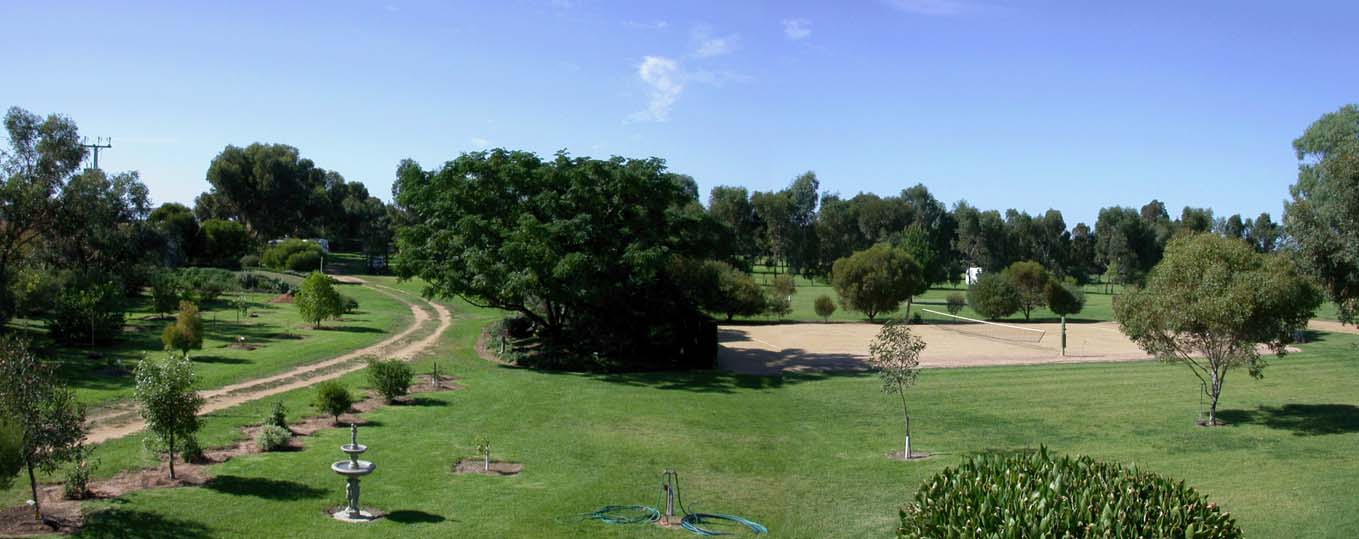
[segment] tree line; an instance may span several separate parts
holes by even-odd
[[[1216,218],[1212,209],[1187,207],[1173,220],[1164,203],[1156,199],[1139,208],[1113,206],[1101,209],[1094,227],[1082,222],[1069,227],[1058,209],[1050,209],[1038,216],[1019,210],[981,210],[961,200],[950,209],[919,183],[891,197],[864,192],[847,198],[833,192],[818,192],[819,182],[814,172],[808,172],[796,177],[785,190],[750,193],[745,187],[717,186],[710,191],[707,208],[710,215],[730,232],[739,260],[748,268],[759,263],[812,278],[829,278],[836,261],[881,243],[904,247],[921,267],[928,283],[958,282],[968,266],[996,273],[1018,261],[1036,261],[1060,278],[1071,277],[1083,284],[1102,278],[1107,282],[1139,283],[1162,256],[1167,242],[1179,233],[1210,232],[1248,242],[1259,252],[1274,252],[1287,242],[1283,227],[1267,212],[1250,219],[1239,214]]]

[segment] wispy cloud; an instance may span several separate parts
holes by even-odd
[[[964,0],[883,0],[886,4],[899,10],[919,15],[936,16],[952,16],[977,10],[977,5]]]
[[[692,38],[694,43],[693,56],[700,58],[708,58],[728,54],[734,51],[738,44],[739,36],[735,34],[720,36],[714,36],[709,28],[705,26],[698,26],[693,29]]]
[[[636,112],[629,117],[630,121],[647,122],[664,122],[668,121],[671,110],[684,88],[681,71],[677,61],[663,56],[646,56],[637,69],[638,76],[649,88],[649,101],[646,110]]]
[[[626,20],[622,23],[624,27],[635,29],[650,30],[663,30],[669,28],[669,23],[663,20],[659,20],[651,22],[643,22],[630,20]]]
[[[485,149],[490,146],[490,142],[488,139],[480,137],[474,137],[470,139],[470,143],[474,146],[479,149]]]
[[[800,40],[811,36],[810,21],[803,19],[784,19],[782,23],[785,36],[791,40]]]

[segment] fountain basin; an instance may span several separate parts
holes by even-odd
[[[345,460],[334,462],[331,467],[333,471],[347,477],[353,477],[365,475],[372,473],[376,467],[374,463],[367,461],[359,460],[357,461]]]
[[[368,447],[366,445],[358,444],[347,444],[340,446],[340,450],[346,454],[355,455],[361,454],[367,451]]]

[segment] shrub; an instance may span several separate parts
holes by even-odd
[[[1010,315],[1019,310],[1020,306],[1019,294],[1003,276],[992,274],[983,274],[968,290],[967,303],[971,305],[973,309],[983,317],[994,320]]]
[[[532,335],[533,324],[532,320],[524,316],[515,316],[503,319],[503,330],[504,336],[517,339],[527,338]]]
[[[406,395],[413,380],[414,373],[410,366],[397,359],[385,360],[369,359],[367,371],[369,382],[383,397],[386,402],[391,403],[398,397]]]
[[[282,401],[275,401],[269,416],[264,419],[263,424],[267,426],[273,426],[286,429],[288,427],[286,415],[287,411]]]
[[[919,312],[914,312],[916,313],[912,313],[909,319],[909,324],[914,325],[919,325],[924,323],[923,318]]]
[[[764,303],[767,313],[775,316],[781,320],[792,311],[792,307],[789,297],[782,294],[779,290],[770,289]]]
[[[189,350],[202,348],[204,328],[202,319],[198,309],[192,302],[181,300],[175,322],[165,327],[162,336],[162,341],[166,350],[175,350],[187,355]]]
[[[63,498],[70,500],[82,500],[90,497],[89,482],[91,473],[96,464],[91,462],[89,458],[90,450],[79,444],[74,451],[71,465],[65,470],[63,484]]]
[[[352,314],[358,311],[360,306],[355,298],[341,294],[341,301],[342,309],[344,314]]]
[[[963,463],[959,468],[947,468],[921,485],[913,502],[900,511],[901,524],[897,538],[1005,537],[1162,537],[1239,538],[1242,534],[1232,517],[1182,482],[1115,464],[1096,461],[1088,457],[1052,457],[1045,448],[1030,454],[1000,456],[987,454]]]
[[[196,436],[187,436],[183,441],[179,449],[179,456],[184,462],[193,463],[205,462],[206,458]]]
[[[274,425],[264,425],[258,433],[255,440],[261,451],[268,452],[277,451],[286,448],[291,437],[292,433],[285,428]]]
[[[966,305],[966,300],[964,294],[957,292],[953,292],[948,295],[946,299],[946,307],[948,312],[954,315],[958,315]]]
[[[294,253],[287,258],[285,262],[285,269],[296,272],[307,272],[319,270],[321,266],[321,254],[319,250],[317,251],[306,251]]]
[[[286,293],[292,289],[291,285],[280,279],[257,273],[249,272],[239,274],[237,280],[238,286],[248,291],[270,293]]]
[[[828,321],[829,317],[833,315],[836,310],[836,306],[833,300],[827,295],[822,295],[817,297],[814,303],[814,308],[817,315],[823,319],[823,321]]]
[[[775,277],[771,286],[774,293],[785,297],[793,296],[796,292],[796,284],[794,278],[786,273]]]
[[[252,254],[243,255],[239,260],[239,265],[243,268],[258,268],[261,264],[261,260],[260,256]]]
[[[287,269],[287,263],[290,257],[300,252],[314,252],[317,256],[318,265],[322,247],[315,243],[299,239],[289,239],[281,241],[265,250],[261,257],[261,263],[266,267],[277,270]]]
[[[231,271],[215,268],[182,268],[175,273],[187,295],[191,296],[196,302],[201,304],[214,301],[224,293],[237,287],[239,281]]]
[[[313,406],[334,418],[334,422],[338,424],[340,415],[348,411],[354,403],[353,397],[343,385],[333,379],[318,384],[313,401]]]

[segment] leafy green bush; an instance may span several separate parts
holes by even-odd
[[[926,481],[916,493],[915,500],[900,511],[901,525],[896,536],[903,539],[929,538],[1090,537],[1165,537],[1209,539],[1238,538],[1242,535],[1233,518],[1182,482],[1116,464],[1096,461],[1088,457],[1053,456],[1044,448],[1030,454],[999,456],[990,454],[969,460],[957,468],[948,468]]]
[[[261,263],[266,267],[277,270],[287,270],[288,260],[299,253],[315,253],[318,266],[322,250],[319,244],[299,239],[289,239],[281,241],[276,244],[265,249],[261,257]]]
[[[197,440],[196,436],[186,436],[183,440],[179,448],[179,456],[184,462],[193,463],[201,463],[207,460],[202,448]]]
[[[333,417],[335,423],[339,423],[339,416],[349,410],[353,406],[354,399],[345,386],[334,380],[327,380],[317,386],[313,402],[313,406]]]
[[[286,429],[288,427],[286,417],[287,411],[282,401],[275,401],[271,411],[270,415],[265,418],[263,424],[267,426],[274,426]]]
[[[341,301],[342,309],[344,314],[352,314],[358,311],[360,306],[357,300],[347,295],[341,294]]]
[[[983,317],[994,320],[1008,316],[1020,310],[1020,294],[1005,277],[995,274],[983,274],[968,290],[967,303],[971,305],[973,309]]]
[[[245,290],[253,292],[276,293],[285,293],[293,289],[286,281],[258,273],[247,272],[241,273],[238,277],[238,283],[239,287]]]
[[[95,464],[90,461],[89,457],[91,450],[82,445],[78,445],[72,455],[72,464],[65,470],[63,485],[63,498],[70,500],[82,500],[91,496],[89,485],[90,476]]]
[[[343,306],[341,297],[331,284],[332,278],[319,272],[313,272],[303,282],[300,289],[294,298],[294,303],[303,319],[312,323],[314,327],[319,328],[323,320],[335,317],[343,313]]]
[[[181,300],[175,322],[166,326],[162,334],[162,341],[166,350],[175,350],[187,355],[190,349],[202,349],[204,329],[203,321],[198,309],[192,302]]]
[[[837,308],[833,300],[827,295],[821,295],[815,299],[814,305],[814,309],[817,315],[823,319],[823,321],[828,321],[829,317],[833,315]]]
[[[182,268],[176,272],[176,277],[188,295],[198,303],[202,304],[214,301],[224,293],[237,287],[239,282],[234,273],[227,270],[216,268]]]
[[[385,401],[389,403],[394,402],[397,397],[406,395],[413,380],[414,373],[410,366],[397,359],[386,360],[370,359],[368,363],[367,371],[369,383],[383,396]]]
[[[292,433],[285,428],[274,425],[266,425],[261,428],[256,437],[256,443],[262,451],[268,452],[280,450],[286,448],[291,437]]]
[[[964,295],[957,292],[952,292],[946,298],[946,307],[948,312],[954,315],[958,315],[966,305],[966,300]]]
[[[296,272],[307,272],[319,270],[321,266],[321,254],[319,250],[316,251],[306,251],[294,253],[287,258],[285,262],[285,269]]]
[[[219,219],[211,219],[204,222],[200,228],[198,245],[199,249],[199,262],[205,264],[221,267],[234,268],[240,259],[250,247],[249,233],[241,223]]]
[[[249,254],[242,256],[239,260],[239,265],[243,268],[255,268],[261,266],[261,257],[253,254]]]

